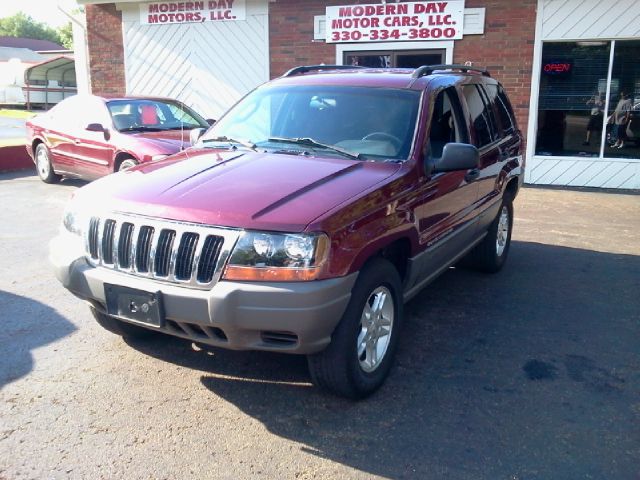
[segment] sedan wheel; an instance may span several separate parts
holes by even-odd
[[[59,181],[61,177],[54,172],[51,164],[48,147],[42,143],[37,145],[35,152],[36,166],[38,174],[41,180],[46,183],[55,183]]]

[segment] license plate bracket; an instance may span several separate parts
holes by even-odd
[[[161,292],[150,292],[118,285],[106,284],[104,285],[107,308],[107,314],[123,319],[160,328],[164,322],[164,316]]]

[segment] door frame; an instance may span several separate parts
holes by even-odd
[[[361,51],[345,50],[342,56],[357,54],[361,54],[364,56],[377,56],[389,55],[391,58],[391,65],[396,65],[391,68],[403,68],[397,66],[397,61],[399,57],[413,55],[420,55],[439,54],[446,57],[446,51],[443,49],[430,49],[412,50],[396,49],[391,51],[376,50],[366,51]],[[447,63],[443,60],[436,63],[438,64]]]
[[[373,42],[336,44],[336,65],[343,65],[345,52],[361,52],[370,51],[377,52],[395,50],[400,50],[404,51],[413,50],[421,51],[436,50],[444,50],[445,54],[445,63],[450,65],[453,61],[453,54],[454,40],[446,41],[430,41],[408,42],[394,41],[396,42]]]

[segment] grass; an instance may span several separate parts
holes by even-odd
[[[25,110],[9,109],[0,109],[0,117],[8,118],[23,119],[28,119],[36,115],[38,113]]]

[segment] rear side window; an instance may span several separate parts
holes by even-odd
[[[476,134],[476,146],[480,148],[492,142],[494,138],[492,132],[491,113],[486,102],[482,97],[479,90],[476,85],[464,85],[462,89],[467,105],[471,119],[471,123]]]
[[[515,127],[513,119],[514,117],[508,100],[502,88],[497,85],[486,85],[485,88],[490,102],[493,106],[496,113],[499,124],[499,129],[502,133],[502,135],[507,135],[513,133]]]

